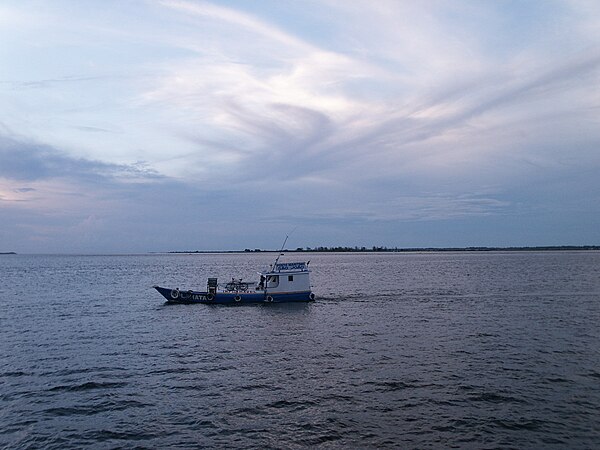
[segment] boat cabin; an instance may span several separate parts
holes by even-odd
[[[265,290],[272,293],[285,292],[293,292],[310,291],[310,285],[308,263],[302,262],[297,262],[293,263],[277,263],[268,270],[263,272],[259,272],[260,276],[260,281],[257,290]]]

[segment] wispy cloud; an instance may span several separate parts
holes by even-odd
[[[304,49],[308,48],[307,44],[301,40],[275,26],[250,15],[238,11],[231,8],[222,7],[212,3],[202,1],[198,2],[194,2],[177,0],[165,0],[160,3],[166,7],[174,9],[189,15],[202,17],[211,20],[215,20],[227,23],[236,28],[240,27],[249,31],[255,34],[262,35],[268,39],[277,41],[284,45],[300,49]]]
[[[271,161],[289,160],[289,166],[318,171],[362,165],[363,159],[415,165],[419,160],[430,165],[431,158],[414,148],[415,144],[432,140],[450,140],[450,146],[436,141],[433,151],[443,161],[453,157],[452,141],[457,133],[484,132],[501,127],[512,116],[527,111],[528,120],[533,120],[536,114],[547,114],[546,104],[535,111],[528,104],[580,90],[576,83],[584,76],[593,77],[598,65],[597,54],[577,55],[539,67],[537,59],[517,66],[515,62],[490,59],[481,54],[475,74],[468,74],[468,80],[459,84],[454,77],[472,68],[464,64],[475,47],[472,39],[454,41],[452,53],[444,46],[433,49],[442,39],[430,30],[440,22],[441,17],[420,15],[423,22],[417,25],[404,20],[405,28],[395,32],[390,24],[386,32],[403,42],[411,42],[409,36],[412,31],[425,38],[416,42],[431,42],[430,50],[416,52],[433,60],[452,54],[448,67],[460,67],[459,71],[452,69],[450,75],[436,74],[438,80],[446,83],[432,89],[420,78],[397,76],[393,69],[406,65],[412,60],[398,50],[383,61],[365,62],[356,51],[353,56],[315,47],[245,14],[225,8],[181,2],[166,2],[170,8],[241,27],[250,32],[274,38],[269,48],[284,47],[277,54],[287,52],[291,57],[275,60],[271,71],[264,72],[239,50],[233,50],[236,55],[233,61],[211,65],[209,61],[192,59],[175,66],[160,88],[145,94],[147,99],[160,100],[168,107],[183,108],[196,122],[205,135],[224,134],[242,150],[234,152],[237,157],[227,160],[233,164],[245,164],[254,158],[269,156]],[[378,96],[356,96],[356,74],[361,80],[380,79],[387,85],[402,85],[414,94],[405,95],[402,91],[392,91],[398,98],[381,102]],[[367,9],[372,18],[391,17],[414,17],[414,8],[383,2],[379,8]],[[335,5],[346,16],[358,20],[358,10]],[[426,73],[431,67],[413,60],[410,69]],[[571,114],[573,105],[555,104],[565,114]],[[226,61],[229,48],[225,38],[222,61]],[[198,152],[210,152],[205,138]],[[297,165],[304,155],[307,165]],[[480,7],[470,14],[483,14]],[[209,118],[208,111],[219,111]],[[295,170],[296,176],[302,177],[301,170]],[[577,102],[586,102],[582,96]]]
[[[51,88],[60,85],[70,84],[84,82],[93,82],[104,79],[107,77],[93,76],[85,76],[81,77],[73,76],[69,76],[65,77],[52,79],[36,79],[32,81],[19,81],[3,80],[0,82],[14,89],[45,88]]]

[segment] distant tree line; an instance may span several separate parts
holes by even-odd
[[[364,246],[334,246],[330,247],[326,246],[310,247],[299,247],[294,250],[284,249],[283,252],[432,252],[487,251],[557,251],[580,250],[600,250],[600,246],[595,246],[589,245],[587,246],[538,246],[516,247],[431,247],[419,248],[421,247],[406,248],[379,246],[366,247]],[[269,252],[275,250],[266,250],[256,249],[252,250],[247,248],[244,252]]]
[[[383,252],[475,252],[498,251],[571,251],[600,250],[600,246],[588,245],[584,246],[537,246],[515,247],[417,247],[405,248],[381,246],[374,246],[370,247],[360,246],[337,246],[299,247],[295,249],[284,249],[283,252]],[[171,251],[167,253],[183,253],[187,254],[196,253],[239,253],[239,250],[219,251],[191,250],[186,251]],[[262,252],[269,253],[278,252],[278,250],[268,250],[257,248],[253,249],[247,248],[243,252]]]

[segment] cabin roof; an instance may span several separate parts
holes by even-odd
[[[278,263],[266,270],[259,273],[263,275],[284,274],[307,274],[311,271],[308,270],[308,264],[304,262],[293,262],[289,263]]]

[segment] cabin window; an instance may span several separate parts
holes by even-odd
[[[291,282],[293,282],[293,275],[289,275],[288,277],[288,281]]]
[[[278,286],[279,282],[279,276],[269,276],[267,279],[267,287],[271,288],[276,287]]]

